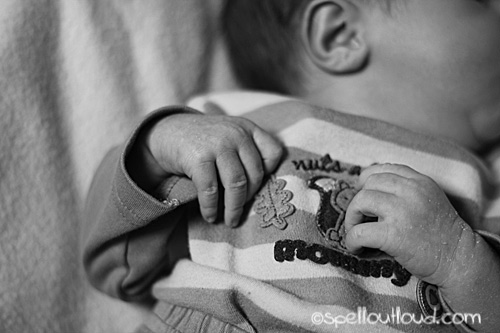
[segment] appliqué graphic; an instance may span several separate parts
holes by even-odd
[[[417,300],[419,305],[422,312],[425,316],[434,316],[438,319],[440,319],[444,312],[444,309],[440,301],[440,298],[438,292],[438,288],[434,285],[425,282],[420,280],[417,284],[416,290],[417,294]]]
[[[361,167],[354,165],[349,165],[340,161],[332,159],[329,154],[327,154],[319,159],[312,159],[296,160],[292,161],[293,164],[296,170],[309,171],[318,171],[338,173],[342,173],[346,172],[352,176],[359,176],[361,172]]]
[[[318,176],[311,178],[308,182],[308,187],[319,192],[320,198],[320,202],[316,218],[316,224],[319,231],[329,245],[340,250],[345,251],[344,237],[345,235],[344,225],[345,213],[350,202],[356,193],[356,190],[345,181],[336,179],[326,176]]]
[[[264,187],[258,197],[256,207],[254,208],[255,212],[261,216],[261,227],[266,228],[273,225],[280,230],[284,230],[288,225],[286,218],[295,212],[295,207],[290,202],[293,197],[293,192],[284,189],[286,185],[286,181],[282,179],[278,179],[274,178],[269,180]]]
[[[383,278],[392,278],[391,283],[396,286],[401,287],[405,286],[411,278],[411,274],[397,262],[388,259],[374,260],[359,259],[351,255],[345,254],[333,249],[328,248],[318,244],[309,244],[301,240],[282,240],[275,243],[274,252],[274,259],[279,262],[299,260],[309,260],[320,265],[330,264],[335,267],[340,267],[354,274],[366,277]]]

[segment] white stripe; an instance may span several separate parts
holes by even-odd
[[[286,181],[286,185],[285,189],[290,191],[294,194],[290,202],[292,204],[298,209],[312,214],[316,214],[320,204],[320,197],[319,193],[315,190],[309,188],[304,180],[298,177],[291,175],[277,177]]]
[[[159,281],[154,285],[154,289],[189,288],[200,289],[235,290],[249,299],[260,308],[274,317],[302,328],[316,332],[332,332],[335,327],[327,324],[313,325],[311,319],[312,314],[319,312],[324,314],[328,313],[335,317],[349,315],[353,311],[340,306],[317,304],[305,301],[262,282],[234,274],[203,266],[187,260],[181,260],[177,264],[173,273],[168,277]],[[346,324],[337,326],[336,332],[366,332],[367,328],[371,332],[386,332],[390,333],[399,331],[388,326],[380,324],[376,325],[361,325]]]
[[[315,153],[322,156],[329,152],[334,159],[338,159],[351,164],[367,166],[375,162],[383,163],[387,162],[407,165],[432,178],[447,192],[472,200],[480,205],[482,196],[480,177],[476,169],[469,164],[418,151],[375,138],[331,123],[316,119],[305,119],[281,131],[280,136],[287,145]],[[307,136],[307,139],[296,133],[316,133]]]
[[[395,288],[390,281],[390,279],[365,277],[354,275],[340,268],[337,268],[330,265],[320,265],[308,260],[296,260],[292,262],[278,262],[274,260],[274,244],[265,244],[253,246],[245,249],[239,249],[234,247],[227,243],[216,243],[200,240],[190,240],[189,246],[193,262],[205,265],[225,271],[234,272],[258,280],[306,279],[317,278],[342,278],[353,281],[356,284],[376,294],[404,297],[413,299],[414,287]],[[416,280],[412,277],[408,285],[416,284]],[[409,294],[404,294],[407,290]]]
[[[495,181],[498,183],[500,183],[500,156],[499,156],[492,162],[491,163],[491,169],[494,175]]]
[[[496,198],[488,202],[487,210],[486,208],[485,210],[484,217],[487,218],[491,218],[500,217],[500,198]]]
[[[289,97],[279,95],[264,93],[244,91],[233,91],[229,92],[217,93],[200,96],[194,98],[188,102],[188,106],[203,112],[205,112],[204,107],[206,102],[212,102],[216,104],[226,111],[227,115],[238,116],[265,106],[281,102],[290,101],[295,100]]]

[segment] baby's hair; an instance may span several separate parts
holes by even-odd
[[[268,91],[285,94],[293,94],[300,90],[301,74],[301,63],[300,24],[302,16],[307,6],[313,0],[226,0],[222,16],[222,26],[228,50],[231,65],[238,81],[244,88]],[[383,4],[387,9],[393,0],[352,0],[361,1],[368,5],[376,4]]]
[[[280,93],[291,93],[300,79],[299,65],[300,61],[299,53],[300,47],[299,39],[300,19],[307,5],[311,0],[227,0],[222,15],[222,28],[224,32],[230,60],[234,72],[239,82],[244,88],[270,91]]]

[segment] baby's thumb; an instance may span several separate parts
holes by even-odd
[[[227,115],[227,114],[224,109],[217,104],[211,101],[207,101],[204,105],[203,110],[204,108],[204,113],[207,115]]]
[[[253,138],[256,146],[260,153],[263,162],[264,172],[268,174],[272,173],[278,165],[282,157],[283,153],[283,148],[281,143],[274,137],[257,126],[255,126],[253,133]]]

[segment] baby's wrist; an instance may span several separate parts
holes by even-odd
[[[144,141],[144,137],[139,137],[137,141],[135,142],[133,147],[126,158],[127,169],[128,173],[132,179],[140,188],[149,193],[152,190],[156,188],[167,175],[165,171],[161,167],[151,153]]]
[[[131,177],[140,188],[149,193],[154,190],[168,177],[172,174],[159,161],[153,152],[152,148],[157,148],[164,144],[165,139],[161,132],[164,131],[165,122],[176,116],[176,114],[163,117],[149,123],[141,129],[140,133],[137,137],[130,152],[127,157],[128,171]]]
[[[494,309],[498,308],[499,301],[497,296],[500,291],[500,283],[498,278],[500,271],[499,255],[482,236],[471,230],[467,230],[461,242],[462,246],[457,250],[457,259],[454,264],[453,269],[450,273],[450,277],[443,285],[439,287],[441,296],[453,313],[465,313],[480,314],[483,318],[483,322],[480,321],[479,326],[474,325],[474,321],[465,323],[475,330],[491,332],[495,331],[492,327],[498,328],[498,321]]]
[[[154,189],[166,178],[172,175],[183,175],[184,173],[178,164],[178,154],[177,150],[185,136],[183,129],[189,127],[186,122],[192,117],[198,117],[203,115],[201,113],[183,112],[179,112],[167,116],[156,121],[143,130],[142,134],[138,139],[136,144],[139,151],[139,158],[142,163],[147,182],[146,186],[150,189]]]
[[[175,151],[175,145],[179,146],[179,142],[182,137],[182,122],[176,121],[177,118],[181,118],[185,116],[201,115],[201,113],[192,109],[180,107],[173,107],[175,108],[161,109],[143,122],[136,132],[133,141],[128,146],[125,156],[125,165],[126,171],[135,184],[140,188],[146,192],[152,194],[165,179],[173,175],[180,175],[171,167],[178,161],[172,155]]]
[[[463,294],[464,288],[470,285],[471,281],[475,280],[477,275],[481,273],[480,267],[484,266],[481,260],[486,259],[484,253],[488,246],[480,236],[473,231],[471,227],[465,223],[459,227],[462,228],[456,248],[452,255],[445,260],[449,260],[448,270],[444,275],[444,280],[437,285],[441,289],[441,293],[445,296],[453,294]]]

